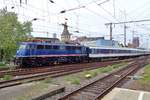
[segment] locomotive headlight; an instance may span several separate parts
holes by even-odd
[[[16,53],[19,53],[18,49]]]

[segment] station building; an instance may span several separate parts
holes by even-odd
[[[117,41],[111,40],[107,40],[103,38],[105,37],[91,37],[93,38],[88,38],[82,41],[80,41],[81,44],[87,46],[95,46],[108,47],[120,47],[119,43]]]

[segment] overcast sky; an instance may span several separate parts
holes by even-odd
[[[68,20],[68,24],[70,33],[73,33],[72,37],[83,36],[87,36],[91,37],[98,36],[105,36],[108,40],[109,38],[109,27],[105,26],[105,23],[116,22],[134,20],[138,20],[149,19],[150,13],[149,11],[150,7],[150,0],[96,0],[52,0],[55,2],[53,3],[52,3],[48,0],[27,0],[27,4],[24,4],[26,0],[22,0],[22,3],[20,7],[19,1],[21,0],[0,0],[0,7],[2,8],[6,6],[8,6],[7,7],[9,11],[13,11],[19,14],[19,20],[22,21],[31,20],[34,18],[38,18],[38,20],[37,21],[33,21],[33,27],[34,31],[32,34],[35,36],[41,36],[46,37],[48,31],[48,37],[52,37],[53,33],[56,33],[59,38],[62,32],[63,28],[63,26],[61,26],[61,23],[64,23],[66,17]],[[142,23],[137,23],[127,24],[127,42],[132,42],[133,32],[134,30],[134,36],[139,36],[140,38],[140,45],[143,47],[149,47],[150,42],[149,38],[150,22],[140,22]],[[113,27],[113,39],[119,41],[119,42],[123,42],[123,25],[116,25],[114,26]],[[65,13],[61,14],[60,11],[63,11],[62,10],[70,10]],[[74,32],[79,30],[79,33]],[[11,9],[13,5],[14,9]],[[83,9],[82,6],[86,6]],[[78,7],[81,6],[81,8]]]

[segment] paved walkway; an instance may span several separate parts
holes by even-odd
[[[52,85],[50,84],[46,89],[44,88],[40,88],[43,89],[43,90],[44,91],[40,90],[40,93],[38,87],[35,87],[36,82],[34,83],[28,83],[16,86],[6,88],[2,89],[0,89],[0,100],[29,100],[26,98],[30,98],[30,95],[36,96],[36,95],[46,91],[51,90],[58,87],[57,85]]]
[[[112,90],[109,94],[105,96],[102,100],[150,100],[150,92],[141,91],[133,90],[118,88],[116,88]]]

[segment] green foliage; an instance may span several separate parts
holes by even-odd
[[[7,80],[5,81],[10,80],[12,79],[12,76],[10,75],[4,75],[3,80]]]
[[[97,76],[98,75],[98,71],[95,69],[96,70],[86,71],[83,72],[85,77],[87,78],[91,78]]]
[[[89,74],[90,74],[90,71],[85,70],[84,72],[83,70],[84,75]]]
[[[78,77],[73,76],[71,75],[72,76],[68,76],[67,75],[66,80],[71,84],[79,85],[80,83],[80,78]]]
[[[0,62],[0,69],[1,67],[1,66],[5,66],[7,65],[3,62]]]
[[[102,73],[105,73],[109,72],[113,70],[111,66],[109,66],[105,67],[98,70]]]
[[[30,98],[26,96],[21,96],[17,98],[14,99],[19,100],[28,100]]]
[[[74,78],[71,80],[70,81],[71,84],[79,85],[80,83],[80,79],[78,78]]]
[[[44,83],[52,83],[52,78],[45,78],[47,79],[43,80]]]
[[[121,43],[120,42],[119,47],[123,47],[125,46]]]
[[[110,72],[115,70],[120,67],[121,67],[127,63],[120,63],[118,64],[114,64],[111,66],[104,67],[92,70],[83,70],[85,71],[78,73],[80,74],[74,75],[70,75],[65,77],[65,80],[71,84],[74,84],[79,85],[81,80],[83,81],[83,80],[95,77],[99,74],[104,73]]]
[[[149,84],[150,86],[150,64],[149,64],[145,66],[144,72],[142,76],[143,78],[139,81],[144,84]]]
[[[124,65],[127,64],[123,62],[124,63],[115,64],[111,66],[114,68],[114,69]]]
[[[90,73],[92,77],[94,77],[98,75],[97,71],[91,71],[91,73]]]
[[[27,35],[31,33],[32,29],[32,23],[27,21],[28,22],[22,22],[24,23],[19,22],[18,19],[17,14],[13,12],[9,12],[5,9],[1,10],[0,11],[0,45],[1,43],[0,48],[0,60],[4,60],[6,61],[11,60],[11,59],[15,53],[17,48],[17,43],[18,43],[27,39]]]
[[[92,78],[96,76],[100,73],[105,73],[110,72],[126,64],[127,63],[121,63],[117,64],[114,64],[110,66],[110,65],[106,67],[96,69],[88,71],[84,71],[83,74],[84,72],[83,76],[85,76],[87,78]]]
[[[98,69],[100,73],[106,73],[118,68],[122,66],[126,65],[126,63],[120,63],[118,64],[113,64],[113,65],[102,68]]]
[[[6,69],[10,67],[5,65],[3,66],[4,65],[0,66],[0,69],[5,69],[6,67]]]

